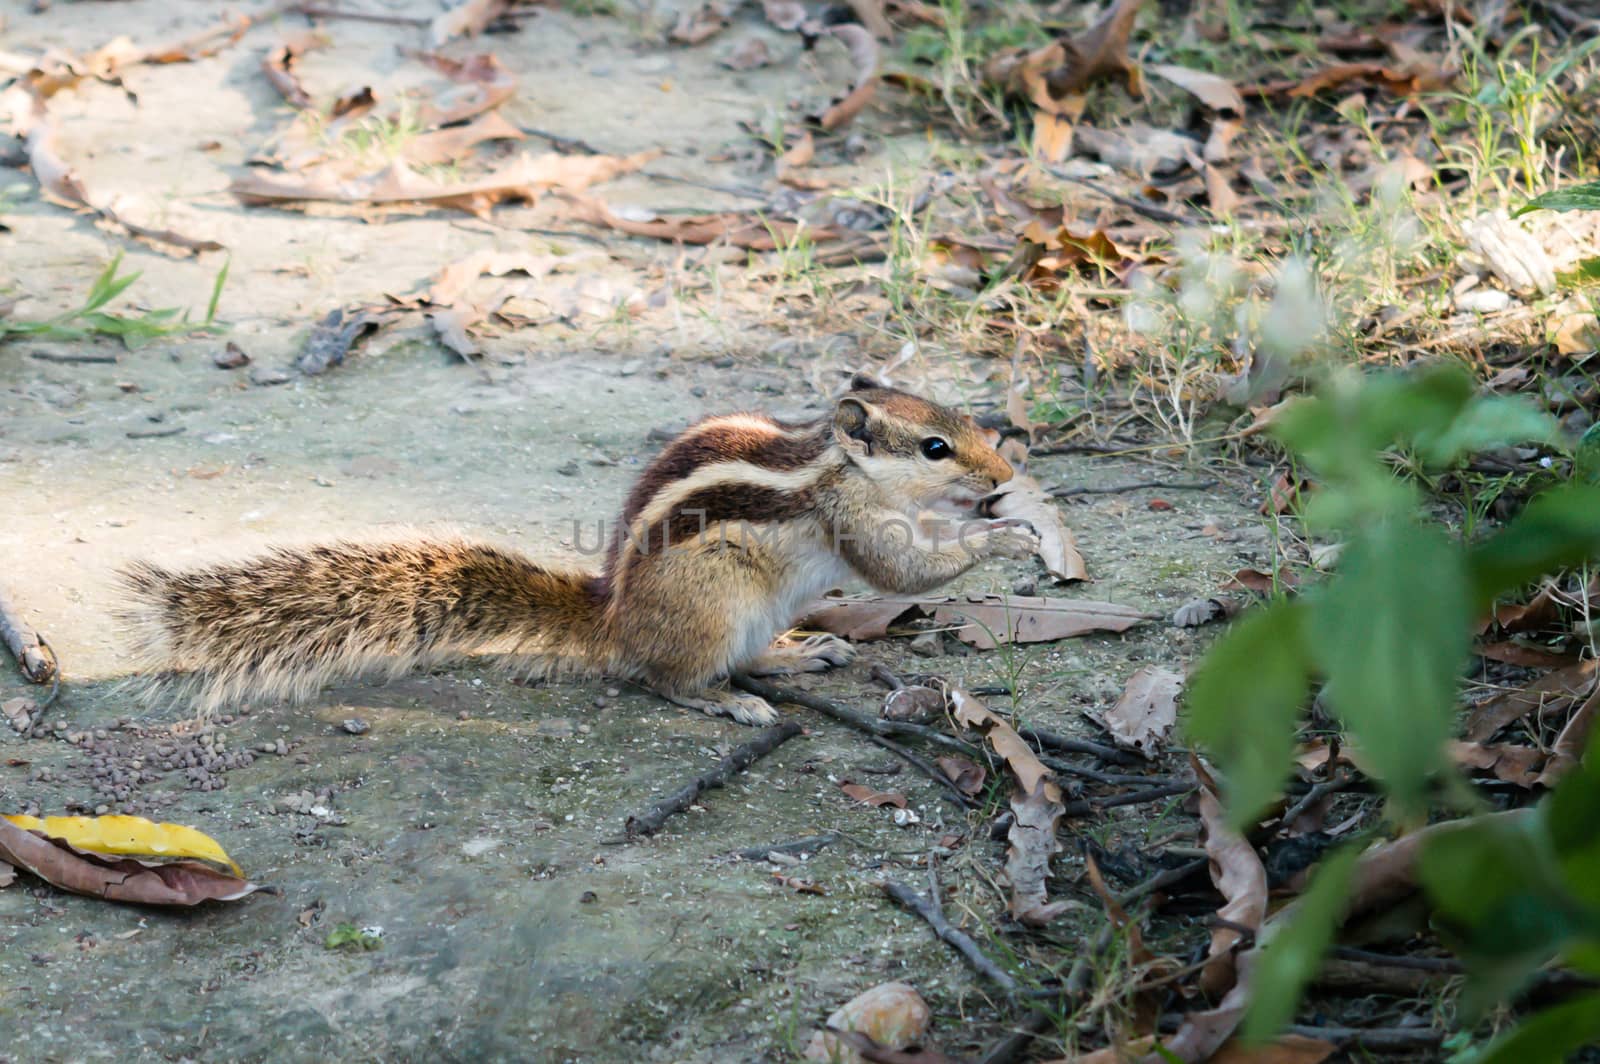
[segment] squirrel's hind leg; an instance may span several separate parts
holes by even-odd
[[[809,672],[818,672],[848,664],[857,656],[856,648],[833,634],[819,634],[798,642],[780,639],[759,656],[742,667],[739,671],[754,676],[778,676]]]

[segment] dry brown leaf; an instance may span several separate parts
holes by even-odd
[[[1559,608],[1554,584],[1546,582],[1529,602],[1517,604],[1508,603],[1495,605],[1493,612],[1493,622],[1508,633],[1539,631],[1559,619]]]
[[[682,10],[668,35],[669,42],[688,45],[698,45],[727,29],[731,23],[728,5],[718,0],[710,0],[695,7]]]
[[[1122,632],[1150,618],[1138,610],[1117,604],[1084,600],[1031,596],[987,596],[979,598],[952,599],[932,605],[932,617],[941,623],[961,624],[954,634],[964,642],[980,649],[990,649],[1002,642],[1031,642],[1052,641],[1096,631]]]
[[[242,898],[263,888],[242,878],[225,873],[199,861],[184,860],[156,863],[79,852],[62,843],[0,819],[0,862],[26,870],[62,889],[111,901],[156,905],[191,906],[210,900],[226,901]]]
[[[1259,931],[1266,916],[1268,893],[1267,875],[1261,859],[1247,839],[1229,826],[1214,783],[1196,759],[1192,759],[1200,785],[1199,810],[1212,880],[1225,900],[1217,915],[1227,925],[1214,928],[1208,958],[1198,980],[1202,991],[1213,997],[1230,991],[1237,983],[1235,948],[1244,937],[1235,927]]]
[[[947,694],[951,714],[958,724],[981,733],[1014,774],[1021,789],[1030,793],[1037,791],[1042,783],[1050,778],[1051,772],[1039,759],[1035,752],[1007,721],[997,715],[981,701],[960,687],[949,686]]]
[[[1050,44],[1029,52],[1002,53],[990,60],[985,73],[990,82],[1007,86],[1014,95],[1030,100],[1037,108],[1048,113],[1060,113],[1061,102],[1103,79],[1123,77],[1131,94],[1138,95],[1143,91],[1139,70],[1128,55],[1128,38],[1144,0],[1116,0],[1096,24],[1077,37],[1064,35]]]
[[[313,32],[305,32],[288,39],[269,51],[262,61],[262,70],[269,83],[273,85],[288,103],[297,108],[310,109],[314,107],[314,101],[299,80],[293,69],[299,58],[307,52],[326,46],[328,40],[323,35]]]
[[[1241,93],[1248,95],[1307,97],[1332,89],[1343,89],[1354,81],[1401,95],[1411,95],[1445,89],[1455,78],[1459,71],[1448,63],[1431,60],[1414,52],[1399,52],[1394,63],[1370,61],[1333,64],[1302,78],[1270,82],[1240,88]],[[1400,47],[1391,41],[1391,51]]]
[[[735,71],[745,71],[766,66],[772,62],[770,50],[763,39],[753,36],[745,39],[718,60],[721,65]]]
[[[1536,782],[1542,787],[1551,787],[1567,772],[1577,765],[1587,749],[1596,718],[1600,716],[1600,690],[1597,690],[1576,710],[1559,733],[1552,746],[1549,757]]]
[[[431,165],[452,163],[467,156],[477,144],[498,140],[524,140],[526,135],[496,111],[492,111],[465,124],[421,134],[410,139],[403,146],[401,153],[406,161],[414,165]]]
[[[1043,781],[1032,791],[1024,791],[1020,786],[1014,791],[1010,805],[1014,819],[1008,833],[1008,847],[1005,871],[1012,892],[1010,914],[1021,923],[1033,926],[1044,926],[1075,905],[1071,900],[1049,901],[1047,885],[1050,859],[1061,848],[1056,836],[1056,826],[1064,812],[1059,785],[1051,781]]]
[[[958,790],[968,795],[976,795],[982,788],[987,776],[986,769],[967,758],[958,756],[943,756],[936,759],[936,763],[940,770],[954,783]]]
[[[13,866],[3,861],[0,861],[0,889],[7,887],[14,883],[16,878],[15,870]]]
[[[788,32],[796,31],[807,22],[807,13],[804,5],[797,0],[762,0],[763,13],[768,22],[776,28]]]
[[[840,41],[848,50],[855,69],[855,80],[852,88],[846,95],[831,103],[815,120],[822,129],[831,131],[848,123],[868,104],[875,94],[879,80],[877,70],[879,55],[879,46],[872,34],[861,26],[842,24],[827,27],[826,32]]]
[[[492,22],[506,14],[512,4],[512,0],[466,0],[436,16],[429,25],[429,36],[430,46],[436,48],[448,41],[458,37],[472,37],[483,33]]]
[[[163,249],[176,248],[188,252],[221,250],[223,245],[215,241],[195,238],[170,230],[148,227],[123,216],[117,208],[118,199],[94,200],[81,179],[59,154],[53,126],[42,114],[38,114],[27,134],[25,141],[31,169],[45,196],[68,206],[87,208],[110,223]]]
[[[894,621],[914,612],[953,628],[955,636],[978,649],[991,649],[1003,642],[1034,642],[1053,641],[1097,631],[1122,632],[1152,617],[1137,610],[1114,603],[1038,596],[969,596],[962,598],[922,598],[885,596],[862,598],[825,598],[814,603],[802,624],[859,641],[883,638]]]
[[[848,0],[849,5],[861,23],[878,39],[886,42],[892,40],[894,31],[885,14],[885,0]]]
[[[802,1055],[803,1059],[823,1061],[833,1064],[866,1064],[866,1059],[857,1052],[858,1047],[868,1049],[874,1060],[899,1060],[894,1056],[886,1058],[880,1054],[899,1051],[924,1041],[932,1018],[932,1010],[911,985],[901,982],[889,982],[873,987],[851,1000],[828,1016],[823,1029],[813,1034]],[[936,1064],[932,1059],[924,1064]]]
[[[1237,571],[1219,586],[1220,591],[1228,592],[1246,590],[1261,594],[1271,594],[1278,590],[1292,590],[1298,586],[1298,575],[1285,565],[1279,567],[1276,576],[1253,568],[1243,568]]]
[[[1009,845],[1005,869],[1012,893],[1010,907],[1012,917],[1032,926],[1044,926],[1072,905],[1067,901],[1049,902],[1047,888],[1050,858],[1061,848],[1056,836],[1056,825],[1065,811],[1059,786],[1053,782],[1048,770],[1014,728],[965,690],[950,685],[948,693],[951,714],[959,725],[979,731],[1017,779],[1011,802],[1014,819],[1008,834]]]
[[[660,154],[652,150],[625,157],[603,156],[570,156],[548,153],[537,157],[524,154],[484,177],[453,183],[443,183],[421,175],[399,160],[377,173],[350,180],[318,169],[303,175],[252,174],[235,180],[229,188],[243,204],[288,206],[310,202],[333,202],[375,205],[417,203],[461,209],[482,217],[496,204],[507,200],[533,202],[541,192],[551,189],[576,190],[636,170]]]
[[[1010,378],[1007,388],[1005,406],[1008,419],[1012,425],[1025,433],[1030,448],[1035,441],[1037,427],[1028,414],[1026,396],[1029,386],[1028,376],[1023,364],[1023,356],[1027,346],[1027,333],[1021,333],[1013,352],[1010,367]],[[968,246],[965,250],[975,253],[976,263],[971,266],[975,273],[982,265],[982,258],[975,248]]]
[[[905,809],[908,803],[904,794],[897,792],[879,792],[869,787],[846,780],[840,783],[840,789],[849,797],[859,802],[876,807],[891,805],[900,809]]]
[[[1229,81],[1217,75],[1173,64],[1152,64],[1145,68],[1146,72],[1154,74],[1178,86],[1197,98],[1207,107],[1220,114],[1234,118],[1241,118],[1245,110],[1244,99],[1238,89]]]
[[[1108,731],[1117,745],[1137,751],[1147,757],[1153,757],[1176,721],[1178,697],[1185,681],[1180,673],[1149,664],[1141,668],[1130,678],[1116,704],[1106,713],[1104,722]]]
[[[777,219],[765,219],[739,211],[705,215],[654,217],[647,220],[619,215],[600,201],[581,197],[568,197],[577,207],[576,213],[582,220],[633,235],[697,245],[725,241],[733,246],[754,250],[775,250],[781,241],[787,247],[802,228],[813,243],[836,239],[841,235],[838,230]]]
[[[1247,1044],[1237,1038],[1230,1038],[1207,1059],[1207,1064],[1320,1064],[1338,1051],[1335,1043],[1296,1034],[1286,1034],[1264,1044]],[[1071,1058],[1061,1058],[1045,1064],[1124,1064],[1145,1060],[1155,1047],[1157,1041],[1150,1036]]]
[[[780,873],[774,873],[773,878],[778,884],[797,893],[818,896],[826,896],[826,891],[814,882],[784,875]]]
[[[917,607],[917,603],[910,601],[887,601],[868,599],[825,599],[816,604],[802,623],[806,627],[820,629],[853,641],[868,641],[885,638],[895,620]]]
[[[299,371],[308,376],[318,375],[342,363],[352,346],[386,324],[395,312],[394,308],[356,307],[351,309],[337,308],[330,312],[310,330],[296,362]]]
[[[1510,641],[1487,643],[1474,646],[1473,653],[1491,660],[1522,667],[1539,668],[1560,668],[1578,664],[1579,658],[1575,653],[1559,652]]]
[[[215,55],[239,41],[252,24],[252,17],[226,14],[221,24],[188,38],[160,46],[144,47],[136,45],[126,37],[119,37],[84,57],[84,64],[95,77],[107,78],[116,70],[139,64],[161,65],[194,61]]]
[[[431,52],[412,51],[403,53],[417,59],[465,89],[458,99],[446,94],[419,107],[416,120],[424,130],[454,124],[493,109],[512,97],[516,88],[516,80],[499,62],[494,54],[482,53],[458,60]]]
[[[1501,693],[1473,708],[1469,714],[1464,734],[1470,741],[1481,742],[1490,739],[1500,728],[1534,712],[1561,712],[1589,696],[1595,685],[1597,661],[1592,659],[1544,675],[1524,689]]]
[[[1491,772],[1499,779],[1527,788],[1533,787],[1539,780],[1540,772],[1546,761],[1546,755],[1536,748],[1508,743],[1501,744],[1483,743],[1457,740],[1449,743],[1449,753],[1454,763],[1464,768],[1484,772]]]
[[[990,499],[989,510],[997,517],[1027,521],[1039,537],[1038,555],[1053,578],[1063,582],[1088,580],[1086,565],[1077,547],[1074,534],[1066,526],[1056,503],[1033,477],[1017,473]]]

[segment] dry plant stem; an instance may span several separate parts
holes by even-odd
[[[307,18],[335,19],[368,22],[391,25],[428,26],[431,20],[425,17],[390,15],[305,3],[288,3],[278,11],[282,14],[298,14]]]
[[[874,743],[896,754],[919,771],[941,785],[964,808],[973,808],[976,804],[958,789],[950,779],[925,759],[889,739],[890,735],[922,738],[970,756],[981,756],[981,750],[934,729],[902,722],[893,722],[865,716],[834,701],[795,689],[781,688],[752,677],[736,676],[731,681],[733,686],[762,697],[771,702],[788,702],[818,711],[865,734]]]
[[[22,621],[15,607],[4,591],[0,591],[0,637],[16,660],[25,679],[34,684],[44,684],[59,681],[59,666],[54,652],[40,635]]]
[[[1182,490],[1206,490],[1217,486],[1219,482],[1215,478],[1206,480],[1178,482],[1144,481],[1102,488],[1092,487],[1068,487],[1060,486],[1048,489],[1048,494],[1058,498],[1094,494],[1114,494],[1147,489]]]
[[[828,833],[823,835],[811,836],[765,846],[744,848],[735,853],[744,860],[765,860],[768,854],[775,852],[784,854],[807,853],[817,851],[837,841],[841,837],[836,833]]]
[[[937,893],[936,880],[932,898],[925,897],[904,884],[894,881],[887,881],[882,885],[885,892],[900,906],[922,918],[942,941],[956,949],[974,970],[991,980],[1010,996],[1019,990],[1015,979],[984,954],[973,939],[949,923],[945,917]]]
[[[1189,793],[1197,787],[1194,781],[1179,781],[1135,792],[1101,798],[1079,800],[1064,804],[1064,816],[1084,816],[1101,810],[1123,806],[1147,803]]]
[[[1117,902],[1125,907],[1146,896],[1174,885],[1206,869],[1209,863],[1209,858],[1200,856],[1183,865],[1160,872],[1141,883],[1116,896]]]
[[[1044,167],[1047,171],[1057,178],[1082,186],[1111,201],[1135,211],[1154,220],[1176,224],[1193,226],[1205,224],[1205,219],[1176,212],[1136,199],[1114,193],[1101,187],[1094,181],[1064,172],[1053,167]]]
[[[979,1059],[978,1064],[1009,1064],[1023,1053],[1026,1048],[1040,1035],[1054,1029],[1055,1019],[1050,1013],[1037,1010],[1025,1014],[1016,1028],[999,1040]]]
[[[762,731],[752,740],[736,748],[713,769],[693,779],[682,787],[658,801],[640,813],[629,816],[625,822],[625,835],[607,843],[622,842],[658,831],[670,816],[687,810],[702,792],[724,786],[732,777],[744,771],[755,761],[803,732],[802,726],[790,721]]]
[[[1034,745],[1062,752],[1090,755],[1111,763],[1126,766],[1138,766],[1148,764],[1143,759],[1135,755],[1104,744],[1063,736],[1049,731],[1034,729],[1018,729],[1018,734]]]
[[[1341,1050],[1357,1047],[1374,1052],[1400,1052],[1431,1049],[1439,1046],[1446,1034],[1439,1029],[1402,1027],[1378,1028],[1327,1027],[1294,1025],[1287,1028],[1287,1033],[1334,1042]]]

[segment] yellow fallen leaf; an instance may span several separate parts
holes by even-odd
[[[138,816],[114,815],[95,817],[50,817],[42,819],[25,815],[3,815],[5,819],[23,830],[39,832],[81,851],[110,856],[152,858],[164,860],[197,860],[242,877],[242,870],[216,841],[198,830],[183,825],[153,822]]]

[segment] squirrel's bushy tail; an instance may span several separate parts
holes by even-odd
[[[127,602],[119,614],[132,628],[155,688],[189,701],[202,713],[245,698],[306,699],[328,681],[360,677],[392,677],[420,665],[474,652],[497,652],[526,657],[542,668],[597,663],[605,597],[596,578],[583,572],[551,570],[509,550],[459,540],[419,540],[379,544],[343,543],[303,548],[281,548],[243,562],[178,572],[139,562],[122,573]]]

